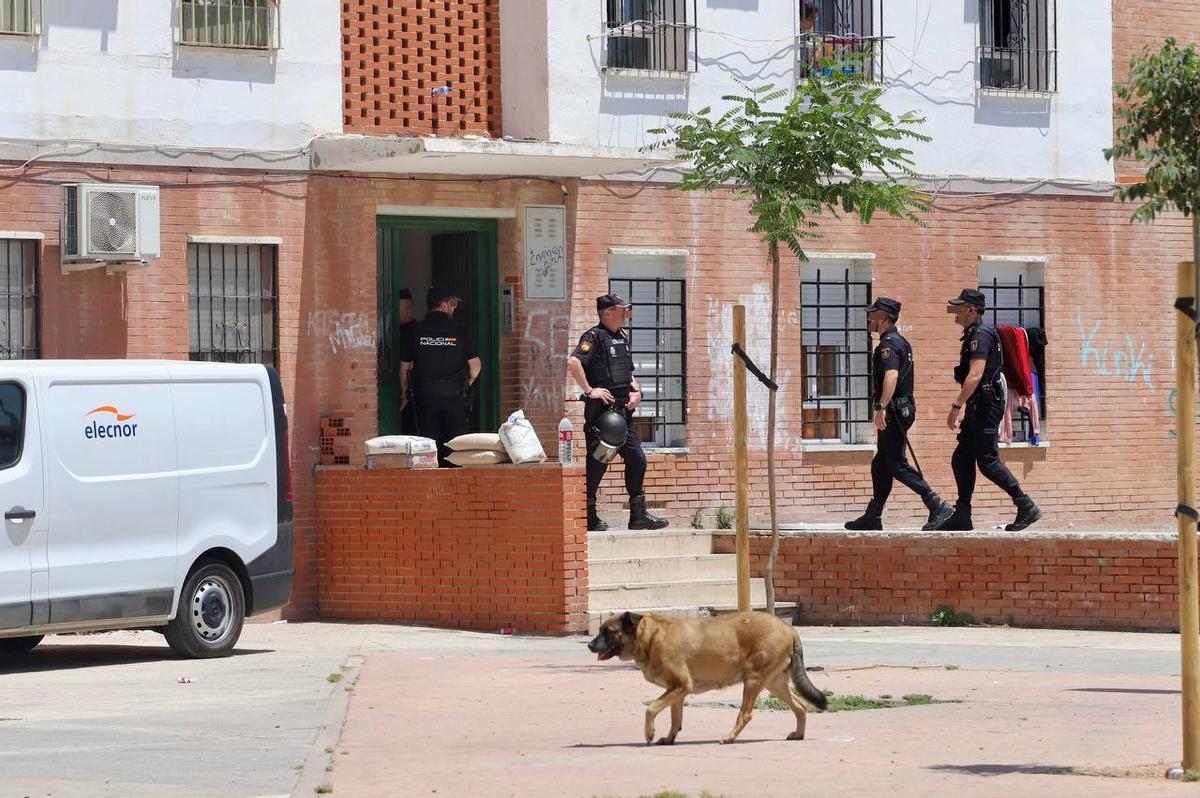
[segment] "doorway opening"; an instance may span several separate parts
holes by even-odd
[[[398,434],[401,430],[400,412],[399,355],[401,337],[400,298],[403,288],[411,295],[414,321],[423,319],[427,311],[425,298],[428,288],[435,284],[454,289],[462,300],[454,315],[476,337],[483,368],[471,394],[470,429],[474,431],[496,431],[499,426],[499,296],[497,230],[496,219],[475,219],[379,216],[377,220],[377,267],[379,336],[378,407],[378,435]]]

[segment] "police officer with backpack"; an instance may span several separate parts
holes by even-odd
[[[971,503],[976,481],[976,468],[1011,497],[1018,509],[1014,522],[1006,526],[1006,530],[1017,531],[1026,528],[1041,518],[1041,511],[1030,497],[1022,491],[1016,478],[1000,459],[998,449],[999,429],[1003,415],[1007,390],[1002,374],[1003,356],[1000,337],[995,329],[982,323],[987,301],[981,291],[967,288],[962,290],[957,298],[948,301],[947,312],[954,315],[956,323],[964,329],[959,363],[954,372],[954,379],[962,386],[946,418],[950,430],[958,430],[957,444],[951,462],[958,490],[958,499],[953,516],[936,528],[943,530],[972,530]]]
[[[596,305],[599,323],[584,333],[568,360],[568,371],[583,392],[586,448],[587,522],[589,531],[604,531],[609,527],[597,514],[597,491],[609,464],[594,456],[602,440],[595,421],[611,407],[625,417],[626,437],[618,451],[624,462],[624,480],[629,499],[629,529],[658,529],[668,526],[668,521],[647,512],[643,485],[647,464],[640,440],[632,422],[634,412],[641,402],[641,390],[636,378],[628,334],[623,328],[632,306],[618,295],[610,293],[596,298]]]
[[[883,509],[896,479],[919,495],[930,512],[924,530],[934,529],[952,516],[954,510],[932,490],[919,470],[914,469],[905,456],[908,431],[916,420],[916,409],[913,394],[915,380],[913,352],[910,343],[895,329],[902,304],[893,298],[882,296],[867,307],[869,331],[880,336],[873,354],[873,384],[872,397],[875,427],[877,431],[877,451],[871,463],[873,494],[863,515],[843,525],[849,530],[881,530]]]

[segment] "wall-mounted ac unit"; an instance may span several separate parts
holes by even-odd
[[[148,260],[158,258],[160,254],[160,204],[159,187],[153,186],[119,184],[74,184],[66,186],[62,232],[62,259],[64,272],[106,265],[110,271],[145,265]]]

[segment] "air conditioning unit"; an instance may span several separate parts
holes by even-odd
[[[158,186],[118,184],[72,184],[66,186],[62,232],[62,259],[64,272],[106,265],[110,271],[141,266],[160,256],[160,195]]]

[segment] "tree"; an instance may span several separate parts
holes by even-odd
[[[789,90],[768,85],[755,88],[740,84],[747,93],[722,97],[731,107],[715,119],[711,108],[673,114],[671,127],[648,131],[663,137],[655,146],[673,146],[687,165],[677,188],[709,192],[729,187],[738,198],[748,198],[754,223],[749,229],[767,244],[772,277],[771,335],[769,375],[775,381],[777,368],[780,265],[781,242],[801,261],[807,260],[800,241],[817,237],[821,215],[856,214],[865,225],[879,212],[921,223],[917,214],[925,209],[924,197],[901,177],[913,177],[911,151],[903,147],[904,140],[930,140],[915,130],[924,120],[911,111],[897,117],[878,104],[884,87],[862,79],[863,70],[847,62],[810,70],[789,99]],[[774,454],[776,395],[770,392],[767,427],[767,457],[772,543],[765,576],[769,612],[774,610],[773,570],[779,542]]]
[[[1172,207],[1191,219],[1193,239],[1192,264],[1180,264],[1177,282],[1177,395],[1179,419],[1177,451],[1179,562],[1181,677],[1183,712],[1183,767],[1189,771],[1200,768],[1200,609],[1197,605],[1197,553],[1195,505],[1195,382],[1197,321],[1196,302],[1200,295],[1200,177],[1200,58],[1192,44],[1182,49],[1169,37],[1158,52],[1145,51],[1131,62],[1129,82],[1114,89],[1124,106],[1117,110],[1122,122],[1115,132],[1114,146],[1103,151],[1108,160],[1125,157],[1147,162],[1144,181],[1118,188],[1119,199],[1142,202],[1131,215],[1134,222],[1152,222],[1160,213]]]
[[[1127,201],[1144,201],[1132,214],[1133,221],[1149,223],[1170,206],[1192,219],[1193,261],[1200,265],[1200,156],[1200,56],[1192,45],[1181,49],[1174,38],[1168,38],[1158,53],[1146,51],[1131,61],[1129,83],[1115,86],[1116,95],[1126,105],[1117,110],[1122,123],[1115,132],[1113,147],[1104,149],[1106,159],[1130,158],[1147,163],[1144,182],[1118,187],[1118,198]]]

